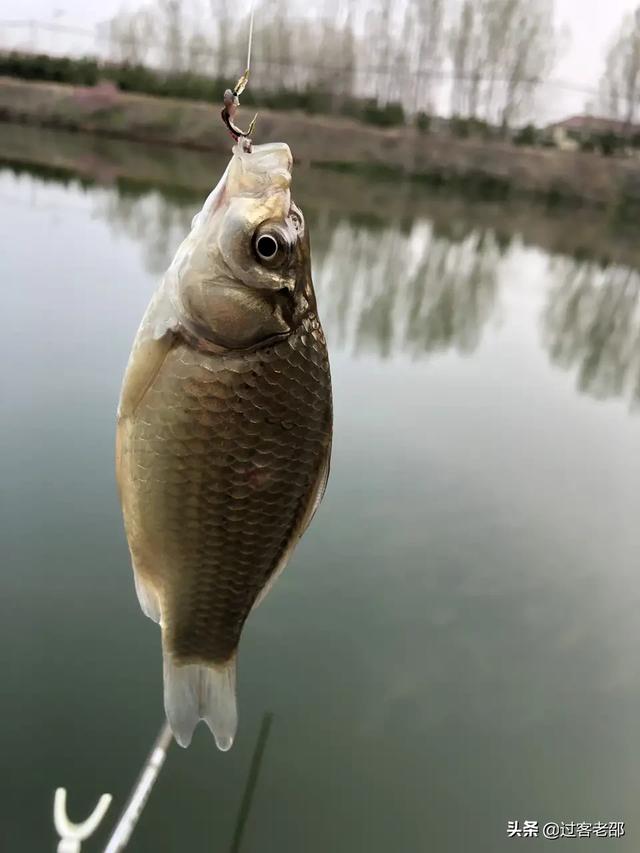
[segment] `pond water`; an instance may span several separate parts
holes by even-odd
[[[284,575],[244,630],[239,667],[240,729],[232,752],[221,755],[203,726],[186,752],[174,746],[131,844],[131,851],[238,851],[245,853],[389,853],[494,853],[545,843],[507,838],[507,821],[627,821],[626,838],[598,841],[610,850],[640,850],[640,582],[638,578],[640,471],[640,274],[630,266],[573,258],[495,228],[393,207],[342,215],[308,190],[298,200],[310,221],[317,295],[330,346],[335,394],[335,435],[332,474],[324,503]],[[114,414],[124,367],[141,312],[205,192],[169,193],[171,174],[142,188],[63,181],[27,169],[0,170],[3,300],[1,441],[2,551],[0,639],[3,647],[1,850],[54,850],[51,805],[56,785],[68,787],[71,818],[85,815],[101,792],[113,792],[117,800],[102,832],[82,849],[99,850],[155,736],[162,714],[159,632],[138,610],[115,490],[113,466]],[[233,841],[256,741],[266,713],[272,721],[241,842]],[[573,229],[570,214],[553,228]]]

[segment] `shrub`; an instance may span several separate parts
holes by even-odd
[[[28,79],[47,80],[78,85],[93,85],[99,80],[99,65],[97,61],[90,58],[74,59],[67,57],[54,57],[43,54],[22,54],[13,52],[11,53],[0,53],[0,74]]]
[[[75,85],[94,86],[101,80],[110,80],[123,91],[184,99],[201,100],[217,103],[221,101],[222,94],[232,81],[203,75],[188,71],[166,72],[135,64],[104,62],[91,58],[52,57],[47,55],[12,52],[0,52],[0,75],[10,76],[31,80],[45,80]],[[308,87],[302,90],[282,89],[257,91],[250,87],[243,95],[243,104],[247,106],[258,104],[263,107],[284,110],[302,110],[308,113],[338,113],[378,126],[404,125],[405,117],[401,103],[390,103],[382,107],[375,100],[336,95],[328,89]]]
[[[452,134],[460,138],[467,138],[471,136],[480,136],[483,138],[490,138],[500,132],[500,129],[491,126],[483,120],[476,118],[453,116],[450,120],[450,127]]]
[[[360,119],[366,123],[378,126],[387,127],[405,124],[404,110],[400,103],[390,102],[384,106],[380,106],[375,99],[369,99],[365,102],[360,114]]]
[[[536,145],[538,141],[538,134],[534,124],[528,124],[517,132],[513,138],[514,143],[518,145]]]
[[[612,132],[608,132],[599,136],[597,142],[597,146],[604,156],[613,156],[622,144],[622,140]]]
[[[579,141],[580,150],[588,152],[593,152],[596,147],[595,143],[592,137],[583,137]]]
[[[425,112],[421,111],[416,114],[415,119],[415,125],[419,131],[424,132],[429,132],[431,125],[431,116]]]

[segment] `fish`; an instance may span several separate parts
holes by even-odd
[[[150,302],[137,333],[126,368],[117,412],[116,475],[137,595],[143,613],[161,626],[165,713],[177,743],[188,747],[197,724],[204,719],[221,751],[231,748],[237,730],[236,661],[243,625],[285,567],[322,500],[329,474],[333,415],[330,364],[312,282],[309,232],[303,214],[291,198],[292,154],[287,144],[236,145],[224,174],[203,205]]]

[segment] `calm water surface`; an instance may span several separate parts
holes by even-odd
[[[336,415],[333,471],[325,501],[285,575],[245,629],[239,667],[240,730],[232,752],[218,753],[207,731],[199,729],[188,752],[174,747],[132,842],[133,851],[229,851],[263,714],[275,715],[241,846],[242,853],[418,853],[494,853],[548,843],[506,839],[507,820],[627,821],[626,840],[590,842],[593,849],[640,850],[640,583],[638,579],[640,471],[640,276],[624,266],[602,267],[545,252],[484,228],[440,227],[425,217],[335,217],[310,197],[298,198],[311,223],[316,287],[332,355]],[[160,633],[138,610],[115,491],[112,459],[115,406],[130,344],[148,298],[189,223],[199,199],[59,183],[6,169],[1,172],[3,317],[1,379],[3,567],[0,579],[2,667],[2,851],[54,850],[50,803],[57,784],[69,788],[71,817],[83,817],[102,791],[111,791],[120,807],[162,719]],[[84,849],[100,850],[105,831]]]

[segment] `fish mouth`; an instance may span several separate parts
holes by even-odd
[[[291,203],[292,157],[289,146],[284,143],[268,143],[254,147],[249,153],[236,144],[233,149],[233,155],[224,176],[224,185],[221,199],[221,203],[234,201],[244,209],[257,227],[258,220],[277,219],[284,220],[288,215]]]
[[[273,195],[289,195],[293,159],[289,146],[285,143],[266,143],[266,144],[254,146],[250,152],[244,150],[237,144],[233,149],[233,156],[226,174],[225,192],[231,197],[244,196],[267,198]]]
[[[291,203],[290,190],[292,177],[291,172],[293,160],[290,148],[286,143],[267,143],[262,145],[254,146],[251,152],[244,151],[238,144],[233,147],[232,157],[218,183],[208,196],[201,211],[192,219],[192,229],[211,220],[214,215],[234,198],[243,198],[262,202],[267,210],[264,218],[279,216],[284,219],[288,214]]]

